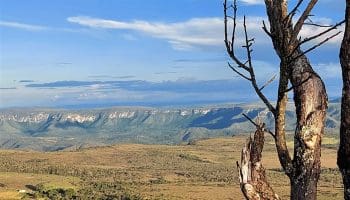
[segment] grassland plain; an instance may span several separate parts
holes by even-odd
[[[0,151],[0,199],[13,199],[46,197],[32,195],[39,192],[39,186],[47,191],[54,188],[73,189],[77,199],[117,199],[123,196],[127,199],[225,199],[239,200],[243,199],[239,187],[235,162],[240,159],[240,151],[246,140],[246,136],[239,136],[201,140],[181,145],[153,145],[125,144],[68,151],[52,152],[45,152],[5,150]],[[342,199],[342,191],[341,178],[336,166],[336,147],[339,139],[331,135],[327,135],[323,138],[322,165],[322,172],[318,188],[318,199],[322,200],[337,199]],[[284,199],[288,199],[289,189],[289,180],[280,169],[272,139],[267,136],[263,156],[263,164],[267,168],[268,178],[273,187]],[[291,147],[294,143],[290,142],[287,144]],[[288,138],[291,142],[291,134]]]

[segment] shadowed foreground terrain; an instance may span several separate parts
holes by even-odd
[[[201,140],[187,144],[174,146],[158,145],[122,144],[113,146],[82,149],[77,151],[45,152],[4,150],[0,151],[0,199],[27,199],[43,197],[54,199],[119,199],[123,197],[127,199],[243,199],[239,189],[235,161],[240,159],[240,150],[246,140],[246,136],[236,136],[231,138],[221,138]],[[319,200],[330,199],[342,199],[341,177],[336,167],[336,148],[338,139],[328,135],[324,137],[322,157],[322,173],[318,188]],[[271,138],[267,138],[263,156],[263,161],[268,173],[268,178],[277,192],[284,199],[288,198],[289,182],[286,176],[281,171]],[[290,147],[293,142],[288,142]]]

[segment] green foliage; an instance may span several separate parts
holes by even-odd
[[[113,200],[111,199],[120,200],[143,200],[142,196],[139,195],[134,193],[131,189],[133,186],[129,184],[120,182],[107,182],[101,181],[97,182],[91,181],[85,181],[82,186],[80,190],[77,191],[77,199],[82,200],[88,199]]]
[[[94,199],[103,200],[142,200],[143,198],[139,195],[133,194],[125,188],[123,184],[119,183],[95,182],[86,182],[82,188],[77,191],[71,188],[57,188],[47,187],[43,184],[39,184],[35,186],[33,193],[29,193],[25,194],[22,198],[24,200],[34,199],[57,200],[96,200]]]
[[[39,184],[31,188],[35,191],[32,193],[28,193],[25,195],[24,195],[22,199],[28,199],[35,198],[35,199],[39,198],[51,200],[71,200],[78,199],[77,193],[76,193],[74,189],[70,188],[67,189],[63,188],[53,188],[47,187],[43,184]]]

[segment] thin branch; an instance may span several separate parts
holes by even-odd
[[[275,140],[276,138],[276,137],[274,133],[270,130],[264,127],[264,123],[262,128],[261,126],[262,125],[259,125],[256,123],[248,116],[244,113],[241,114],[252,123],[257,129],[261,128],[263,129],[264,132],[268,132]]]
[[[231,48],[233,53],[234,49],[234,40],[236,28],[237,22],[236,24],[237,9],[237,5],[235,0],[233,5],[230,6],[233,8],[233,13],[234,11],[233,15],[232,20],[233,18],[233,27],[231,39]]]
[[[286,17],[285,20],[287,23],[290,23],[292,19],[298,10],[298,9],[302,3],[303,1],[304,0],[299,0],[297,4],[296,5]]]
[[[257,94],[267,107],[268,108],[270,112],[272,112],[273,115],[276,116],[276,109],[270,102],[266,97],[259,89],[254,77],[253,79],[252,77],[252,85],[254,89]]]
[[[231,50],[230,45],[228,39],[228,35],[227,31],[228,33],[227,27],[228,29],[227,23],[228,19],[227,21],[228,16],[227,13],[227,9],[228,9],[226,4],[226,0],[225,0],[223,6],[224,4],[224,25],[225,23],[224,30],[225,35],[224,33],[225,41],[224,39],[226,47],[226,48],[229,54],[230,54]]]
[[[259,127],[260,126],[253,121],[253,120],[244,113],[241,114],[252,123],[255,127]]]
[[[301,57],[313,50],[317,48],[331,39],[335,37],[341,33],[341,31],[338,32],[334,34],[329,37],[328,37],[322,41],[306,50],[302,53],[298,55],[297,56],[292,58],[292,60],[296,60]]]
[[[302,45],[306,43],[316,39],[320,37],[333,30],[338,29],[336,28],[346,22],[345,21],[345,20],[338,22],[337,24],[333,25],[327,29],[313,36],[305,38],[301,41],[300,37],[299,40],[300,41],[294,48],[289,55],[289,57],[292,57],[296,51],[298,51]],[[325,39],[325,41],[318,44],[314,46],[308,51],[310,51],[316,48],[329,40],[339,34],[341,33],[339,32],[336,33],[328,38]],[[292,61],[307,53],[303,52],[305,53],[301,55],[296,57],[291,60]]]
[[[223,4],[224,8],[225,42],[227,52],[232,60],[238,65],[236,68],[231,65],[229,63],[229,67],[236,73],[245,79],[250,81],[256,93],[274,115],[277,113],[275,108],[266,97],[259,89],[255,76],[254,70],[252,62],[252,55],[251,57],[252,50],[251,48],[254,42],[254,38],[249,38],[248,36],[246,22],[246,18],[244,15],[244,22],[243,22],[245,38],[245,45],[242,46],[246,49],[247,61],[243,63],[236,56],[234,50],[234,45],[236,26],[236,22],[237,18],[236,15],[237,11],[237,7],[236,0],[234,0],[233,6],[230,7],[233,8],[233,27],[232,32],[231,41],[229,41],[228,36],[228,16],[227,11],[228,9],[227,4],[227,0],[225,0]],[[236,69],[237,68],[241,68],[248,72],[249,76],[244,75],[244,74]]]
[[[227,51],[227,52],[231,58],[231,59],[235,61],[239,67],[244,69],[249,72],[249,68],[236,57],[234,51],[234,39],[236,27],[236,11],[237,5],[236,7],[236,2],[234,2],[234,7],[233,5],[234,11],[234,15],[233,17],[229,17],[233,19],[233,23],[232,38],[230,42],[228,39],[228,19],[227,8],[228,10],[227,4],[227,0],[225,0],[223,6],[224,4],[224,20],[225,28],[224,26],[225,38],[225,43]]]
[[[252,75],[251,73],[252,79],[254,74],[253,71],[252,60],[250,47],[252,46],[252,41],[253,43],[254,39],[249,39],[248,37],[246,23],[246,18],[244,15],[244,20],[243,22],[245,38],[245,43],[246,45],[242,47],[245,47],[246,49],[248,61],[248,65],[253,74]]]
[[[297,47],[299,47],[303,44],[315,39],[333,30],[337,29],[337,27],[343,24],[344,22],[345,24],[345,20],[342,21],[337,23],[338,24],[333,25],[327,29],[313,36],[305,38],[300,42],[299,43]]]
[[[310,0],[310,1],[302,14],[296,23],[294,27],[291,39],[291,43],[289,44],[293,44],[295,41],[300,32],[305,21],[310,15],[310,13],[314,6],[317,2],[319,0]]]
[[[334,26],[332,25],[323,25],[309,22],[305,22],[304,25],[314,26],[324,28],[328,28]]]
[[[248,66],[250,70],[251,83],[255,91],[260,98],[265,104],[268,108],[274,115],[276,114],[276,110],[269,101],[264,94],[260,91],[256,81],[254,69],[252,63],[252,59],[251,55],[252,51],[250,48],[252,45],[252,41],[253,43],[254,39],[249,39],[247,31],[246,23],[246,19],[244,15],[244,22],[243,27],[244,25],[245,42],[245,46],[247,54],[248,60]]]
[[[292,86],[283,92],[286,93],[287,93],[300,86],[309,80],[312,76],[313,75],[309,75],[306,79],[300,82],[299,84]]]
[[[268,31],[267,27],[264,20],[261,22],[263,23],[263,27],[262,28],[267,35],[271,38],[272,38],[272,35],[270,31]]]
[[[277,76],[277,74],[275,74],[272,78],[267,81],[259,90],[261,91],[267,86],[272,83]]]
[[[236,69],[235,70],[234,66],[232,66],[228,61],[228,66],[236,73],[243,78],[249,81],[251,81],[251,78],[248,77],[240,72]]]

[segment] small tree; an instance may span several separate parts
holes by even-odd
[[[343,87],[342,91],[341,114],[340,137],[340,146],[339,146],[337,163],[340,170],[343,178],[344,190],[344,199],[350,200],[350,0],[346,0],[345,23],[345,30],[344,35],[341,46],[340,53],[340,62],[342,70]]]
[[[269,132],[275,140],[276,147],[280,163],[286,174],[289,177],[291,186],[291,199],[296,200],[312,200],[317,198],[317,183],[319,178],[320,172],[321,138],[324,132],[324,128],[327,105],[327,96],[324,84],[318,74],[314,71],[305,55],[306,54],[340,33],[338,32],[305,50],[301,50],[302,45],[315,39],[335,29],[340,23],[330,27],[318,34],[302,39],[298,37],[303,25],[320,26],[313,23],[305,23],[318,0],[310,0],[298,19],[293,24],[293,18],[303,2],[303,0],[299,0],[292,10],[288,13],[288,4],[287,0],[265,0],[267,14],[270,24],[270,31],[263,21],[263,29],[271,39],[276,53],[280,59],[280,68],[276,107],[273,106],[262,91],[273,79],[269,80],[264,86],[259,87],[256,80],[254,68],[252,62],[252,45],[255,40],[248,37],[245,16],[243,24],[244,25],[245,43],[244,47],[247,55],[247,61],[241,61],[235,54],[234,46],[236,27],[236,13],[237,9],[236,2],[230,7],[227,6],[227,0],[224,3],[225,27],[225,43],[228,54],[237,66],[234,66],[229,63],[229,67],[236,73],[250,82],[256,93],[265,104],[273,115],[275,120],[275,133]],[[287,95],[289,91],[293,91],[296,111],[297,121],[294,140],[294,154],[293,160],[286,145],[285,128],[285,115],[288,99]],[[228,28],[228,18],[232,18],[233,22],[232,34],[229,38]],[[227,13],[228,8],[233,8],[233,13],[231,17]],[[289,81],[293,87],[288,88]]]

